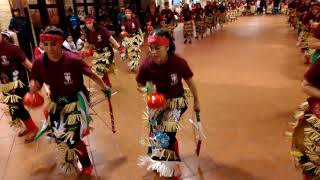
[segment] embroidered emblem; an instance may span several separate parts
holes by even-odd
[[[71,77],[71,73],[69,72],[65,72],[64,75],[65,80],[64,83],[65,85],[69,85],[73,84],[73,81]]]
[[[1,57],[1,64],[5,66],[9,65],[9,61],[7,60],[7,56],[3,55]]]
[[[178,82],[178,78],[176,73],[174,73],[170,75],[171,79],[171,85],[173,86],[177,84]]]

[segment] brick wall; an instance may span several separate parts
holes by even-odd
[[[0,0],[0,28],[1,32],[2,30],[6,30],[7,29],[11,18],[12,18],[9,2],[8,0]]]

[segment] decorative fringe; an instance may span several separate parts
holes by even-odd
[[[302,111],[306,111],[309,107],[309,106],[308,102],[304,102],[299,105],[299,110]]]
[[[77,173],[77,169],[75,165],[71,162],[65,162],[61,164],[62,169],[64,170],[66,174],[75,174]]]
[[[133,70],[139,66],[139,60],[131,60],[128,64],[129,69],[132,70]]]
[[[303,155],[300,151],[294,150],[290,152],[291,154],[292,155],[298,158],[301,158]]]
[[[313,127],[317,128],[320,128],[320,122],[319,118],[318,118],[314,115],[313,115],[305,121],[309,122]]]
[[[307,162],[307,163],[302,164],[303,169],[307,170],[307,171],[317,168],[314,163],[311,162]]]
[[[299,120],[304,117],[305,113],[304,111],[295,111],[294,114],[294,119]]]
[[[73,125],[80,121],[81,123],[82,115],[79,113],[74,113],[76,114],[72,114],[68,115],[67,121],[67,125]]]
[[[54,114],[56,113],[57,105],[55,102],[51,101],[49,101],[47,108],[49,113],[50,112]]]
[[[10,103],[16,103],[20,100],[18,99],[23,99],[21,97],[13,94],[13,95],[7,93],[3,93],[5,94],[4,97],[3,103],[7,104]]]
[[[175,132],[180,128],[180,124],[179,121],[162,121],[162,128],[161,126],[162,131],[167,132]]]
[[[189,88],[184,88],[184,96],[188,98],[192,98],[193,96]]]
[[[6,93],[14,89],[21,88],[25,87],[25,85],[22,81],[18,80],[14,81],[9,83],[3,84],[0,85],[1,92]]]
[[[121,56],[122,61],[125,61],[127,58],[131,61],[127,64],[130,70],[133,70],[139,66],[140,59],[140,55],[141,49],[140,51],[140,46],[142,42],[142,38],[140,35],[136,35],[132,37],[127,37],[123,38],[122,44],[126,49],[126,53],[122,53]]]
[[[115,65],[114,63],[110,63],[111,52],[110,51],[108,48],[109,47],[107,47],[103,49],[103,53],[96,53],[96,51],[93,55],[92,67],[95,72],[96,72],[98,76],[103,77],[106,72],[111,73],[115,73]]]
[[[158,117],[161,113],[163,110],[161,109],[148,109],[147,112],[147,117],[149,120],[152,119],[158,119]]]
[[[140,156],[138,160],[138,165],[141,167],[146,167],[148,171],[149,170],[157,171],[158,172],[160,176],[167,177],[171,177],[174,175],[174,171],[175,167],[180,163],[176,161],[156,161],[151,158],[152,157],[146,156]]]
[[[66,132],[63,136],[62,134],[62,139],[64,136],[65,140],[64,139],[65,144],[69,139],[70,144],[74,144],[74,142],[73,138],[75,134],[75,132],[71,131]]]
[[[23,127],[23,125],[20,119],[17,118],[9,122],[10,127],[18,128]]]
[[[315,152],[307,151],[306,153],[309,158],[311,161],[316,163],[317,164],[318,164],[320,159],[318,154]]]
[[[174,98],[169,100],[167,106],[168,107],[171,109],[181,109],[186,107],[187,101],[186,102],[185,98],[181,97],[177,98]]]
[[[176,155],[175,151],[173,151],[166,149],[162,148],[158,148],[158,149],[153,150],[152,155],[152,157],[157,157],[161,159],[164,158],[166,158],[166,161],[171,160],[176,160],[179,158]]]
[[[305,135],[309,136],[310,140],[317,142],[320,140],[320,133],[315,130],[316,129],[310,128],[304,128],[304,131]]]
[[[151,138],[144,138],[140,140],[140,144],[143,146],[147,147],[156,146],[160,146],[153,141],[149,139]]]
[[[61,112],[63,114],[67,113],[71,113],[71,112],[76,110],[77,104],[77,102],[71,102],[73,103],[66,104]]]
[[[70,149],[66,143],[61,143],[56,146],[58,146],[59,160],[63,169],[64,169],[66,173],[72,173],[76,172],[76,168],[74,164],[74,160],[75,161],[77,157],[76,153],[78,150],[74,148]]]
[[[287,131],[286,130],[285,135],[286,137],[291,138],[293,137],[293,132]]]

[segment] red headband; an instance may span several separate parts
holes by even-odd
[[[131,13],[133,12],[129,9],[126,9],[125,12],[125,14]]]
[[[85,18],[84,21],[87,22],[94,22],[94,19],[92,18]]]
[[[62,44],[63,42],[63,37],[60,35],[44,34],[40,34],[40,42],[51,41],[52,41],[58,44]]]
[[[151,44],[155,44],[164,46],[168,47],[170,42],[169,41],[167,38],[160,36],[148,36],[148,43]]]

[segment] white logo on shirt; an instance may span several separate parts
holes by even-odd
[[[18,79],[19,72],[20,71],[16,70],[12,72],[13,81],[17,81]]]
[[[5,66],[9,65],[9,61],[8,61],[6,56],[4,55],[2,55],[1,58],[1,64]]]
[[[69,72],[65,72],[64,75],[65,80],[64,83],[65,85],[69,85],[73,84],[73,81],[71,77],[71,73]]]
[[[135,29],[135,25],[132,21],[132,29]]]
[[[98,42],[101,42],[102,40],[102,39],[101,35],[98,35],[97,38],[98,38]]]
[[[177,84],[178,82],[178,78],[176,73],[174,73],[170,75],[171,79],[171,85],[173,86]]]

